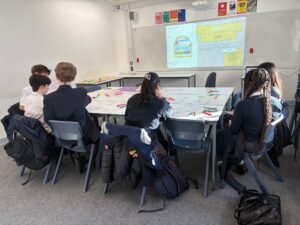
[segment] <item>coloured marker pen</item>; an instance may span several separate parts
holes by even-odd
[[[212,114],[208,112],[202,112],[203,114],[211,116]]]

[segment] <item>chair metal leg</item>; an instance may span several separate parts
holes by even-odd
[[[52,185],[55,185],[56,181],[60,168],[64,152],[64,148],[62,148],[59,156],[59,160],[58,160],[54,175],[52,182]]]
[[[92,143],[91,147],[89,160],[86,174],[84,184],[83,192],[86,192],[88,190],[89,186],[89,182],[91,174],[91,172],[94,156],[95,149],[95,145],[93,144]]]
[[[23,165],[21,170],[20,177],[22,177],[24,175],[25,169],[26,168],[25,165]]]
[[[269,193],[267,189],[263,184],[259,176],[258,175],[257,171],[253,163],[248,154],[249,153],[245,153],[244,156],[244,158],[245,164],[248,170],[254,177],[256,181],[256,182],[260,188],[263,193]]]
[[[206,199],[208,192],[209,173],[210,167],[210,161],[211,149],[209,146],[209,149],[207,153],[206,162],[206,168],[205,177],[204,190],[204,194],[203,194]]]
[[[297,114],[295,110],[295,107],[292,113],[291,119],[289,125],[289,129],[292,134],[293,129],[295,129],[294,125],[295,125],[296,118],[296,114]]]
[[[139,206],[141,207],[145,205],[146,200],[147,188],[146,186],[143,186],[143,188],[142,192]]]
[[[105,195],[108,191],[109,183],[105,183],[105,185],[103,191],[103,195]]]
[[[73,166],[75,166],[75,161],[71,151],[67,150],[68,154],[69,155],[72,162]]]
[[[271,169],[275,175],[276,176],[276,180],[280,182],[283,182],[283,180],[282,176],[278,170],[274,165],[272,161],[268,155],[266,151],[263,154],[266,160],[267,164]]]
[[[43,184],[47,184],[48,183],[49,175],[51,172],[54,162],[55,161],[51,160],[48,165],[47,168],[46,172],[44,177]]]

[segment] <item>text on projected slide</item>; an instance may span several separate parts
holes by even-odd
[[[214,67],[237,66],[243,66],[244,54],[246,19],[245,17],[239,17],[237,18],[232,18],[217,20],[198,22],[185,24],[166,26],[167,59],[168,64],[168,68],[181,68],[204,67]]]

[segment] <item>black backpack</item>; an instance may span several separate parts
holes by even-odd
[[[49,157],[41,158],[42,157],[37,157],[34,151],[34,147],[32,141],[26,138],[20,133],[16,131],[14,131],[14,136],[13,140],[5,145],[4,148],[7,154],[15,160],[18,166],[24,165],[26,167],[33,170],[39,170],[41,169],[49,163]]]
[[[162,170],[156,172],[156,177],[154,180],[154,185],[156,189],[160,194],[163,197],[167,199],[173,199],[177,197],[182,193],[189,188],[188,179],[184,176],[183,176],[175,162],[165,155],[164,157],[160,158],[160,162],[162,167]]]

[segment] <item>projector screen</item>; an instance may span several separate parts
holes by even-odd
[[[166,26],[167,61],[168,68],[184,68],[207,67],[224,67],[228,66],[232,67],[237,66],[243,66],[244,56],[245,37],[246,25],[246,17],[238,17],[236,18],[232,18],[208,21]]]

